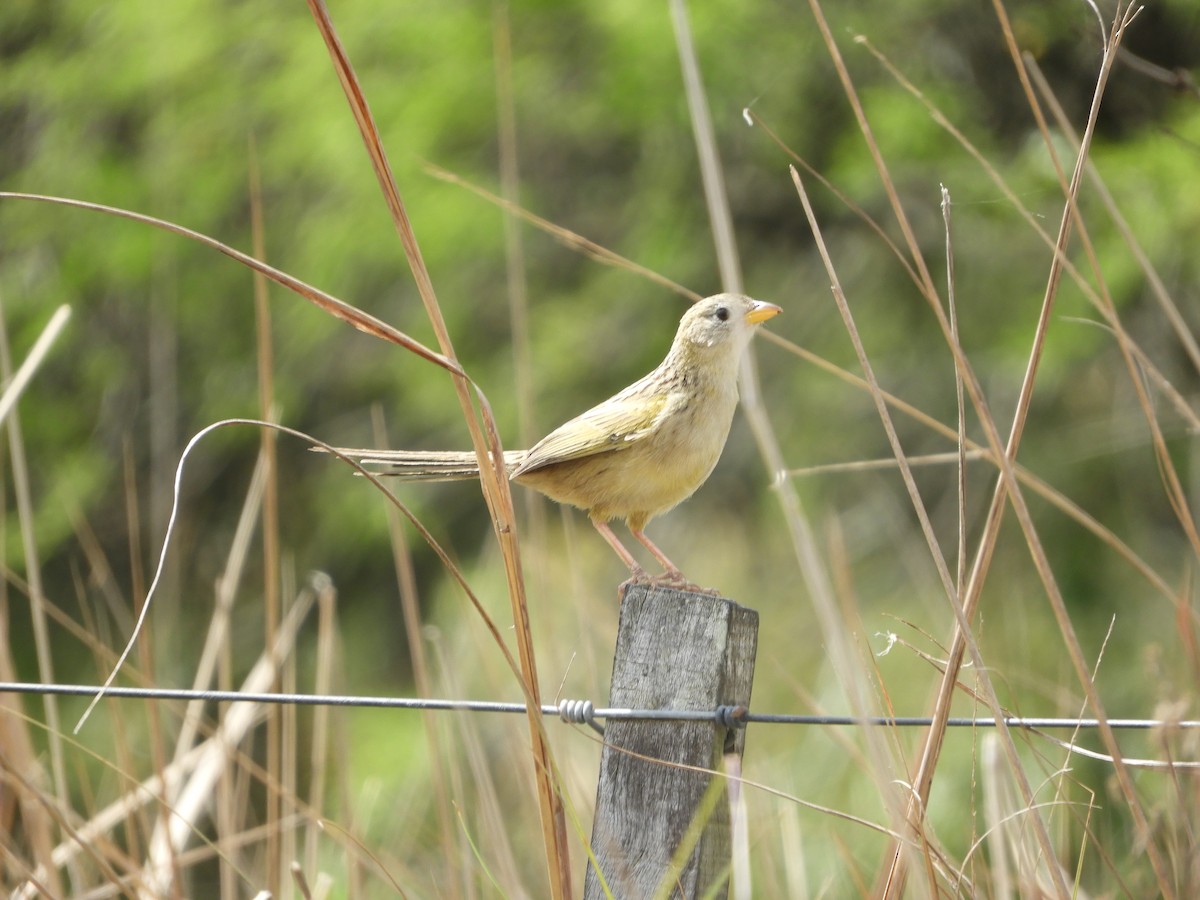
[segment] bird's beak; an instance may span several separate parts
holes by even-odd
[[[777,315],[783,311],[780,306],[771,303],[760,301],[755,301],[752,307],[745,317],[745,321],[749,324],[754,325],[765,321]]]

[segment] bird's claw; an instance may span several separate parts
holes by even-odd
[[[620,593],[623,598],[626,589],[632,585],[644,585],[668,588],[684,592],[696,593],[712,596],[721,596],[717,590],[700,586],[691,581],[678,569],[668,570],[658,575],[650,575],[639,566],[631,570],[631,577],[620,585]]]
[[[642,584],[649,584],[653,582],[653,577],[648,574],[641,566],[636,565],[630,568],[631,576],[619,585],[618,590],[619,597],[623,598],[627,589],[632,586]]]
[[[679,591],[714,596],[720,596],[720,592],[716,589],[703,587],[689,580],[680,573],[665,573],[650,580],[657,586],[667,587]]]

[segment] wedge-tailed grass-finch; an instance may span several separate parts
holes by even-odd
[[[668,354],[658,367],[617,394],[555,429],[529,450],[505,451],[505,462],[510,480],[536,489],[556,501],[582,508],[638,581],[647,580],[672,586],[694,587],[643,531],[648,522],[691,496],[710,475],[724,447],[738,399],[739,362],[757,326],[781,312],[780,306],[725,292],[696,302],[683,316]],[[342,450],[344,454],[383,474],[414,481],[437,481],[475,478],[480,474],[474,452]],[[650,579],[607,524],[613,519],[624,520],[633,536],[665,567],[663,574]]]

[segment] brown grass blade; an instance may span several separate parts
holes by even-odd
[[[578,233],[541,217],[511,200],[504,198],[468,181],[454,173],[427,161],[424,167],[433,177],[465,189],[511,215],[519,218],[554,238],[564,245],[600,263],[633,273],[693,301],[701,299],[703,295],[629,259]]]
[[[942,585],[958,625],[957,634],[965,635],[965,647],[971,654],[984,696],[995,719],[1001,741],[1007,746],[1014,775],[1028,803],[1032,805],[1033,793],[1016,758],[1016,751],[1004,720],[1004,714],[979,649],[971,632],[966,611],[961,601],[957,582],[950,573],[881,392],[839,283],[837,274],[824,243],[820,228],[797,170],[792,167],[792,176],[832,284],[833,293],[864,372],[889,442],[897,461],[932,558],[942,581]],[[907,813],[900,816],[901,820],[906,818],[920,841],[924,851],[919,859],[927,879],[924,889],[931,892],[936,889],[932,860],[927,843],[931,838],[926,834],[924,815],[929,796],[920,794],[919,772]],[[899,888],[904,881],[903,844],[896,848],[892,865],[894,874],[889,874],[884,887],[885,892]],[[1034,824],[1044,835],[1043,849],[1049,855],[1049,838],[1040,819]]]
[[[483,493],[493,519],[493,527],[503,555],[516,634],[523,686],[529,705],[528,723],[551,897],[570,897],[571,889],[565,818],[558,787],[552,780],[554,765],[539,713],[540,694],[518,545],[511,491],[503,464],[503,450],[487,400],[469,381],[459,368],[452,379],[480,464]],[[366,99],[322,0],[308,0],[308,4],[323,38],[357,124],[398,233],[423,302],[443,353],[448,360],[455,360],[453,347],[426,267]],[[478,420],[472,400],[479,402]]]
[[[998,483],[989,512],[984,539],[969,583],[965,606],[969,615],[973,614],[992,549],[1006,498],[1012,503],[1065,642],[1070,660],[1089,702],[1101,723],[1100,732],[1114,760],[1117,778],[1140,835],[1148,836],[1148,825],[1143,808],[1124,766],[1059,590],[1033,526],[1012,466],[1021,437],[1044,337],[1044,332],[1061,273],[1066,243],[1078,215],[1075,201],[1100,102],[1116,49],[1133,15],[1127,10],[1118,10],[1098,78],[1087,127],[1069,184],[1064,183],[1066,200],[1038,327],[1002,462],[1002,480]],[[966,643],[961,630],[956,631],[950,660],[935,709],[935,717],[943,722],[948,714],[949,700]],[[933,728],[925,746],[917,786],[920,796],[927,796],[945,728]],[[1159,852],[1153,843],[1147,843],[1147,853],[1164,896],[1173,896]],[[1014,64],[1021,70],[1020,56],[1002,3],[995,3]],[[1049,135],[1025,73],[1020,72],[1031,106],[1049,146]],[[1067,888],[1055,866],[1050,869],[1060,896],[1067,896]],[[903,872],[898,862],[892,869],[893,884],[903,885]],[[991,420],[983,422],[993,443]]]
[[[30,608],[39,678],[48,683],[54,682],[54,664],[46,611],[47,599],[44,592],[40,564],[34,532],[34,504],[19,414],[13,407],[7,421],[9,449],[23,558],[28,580]],[[55,801],[62,810],[70,808],[69,791],[64,761],[57,697],[45,696],[43,702],[48,727],[50,766]],[[7,382],[14,376],[6,325],[0,312],[0,375]],[[61,889],[58,872],[51,870],[46,874],[49,885]]]
[[[1086,148],[1077,164],[1060,225],[1058,247],[1049,274],[1042,309],[1002,463],[1004,477],[998,482],[962,607],[966,617],[960,616],[957,604],[953,604],[958,622],[950,663],[942,683],[935,708],[935,725],[929,732],[914,786],[915,794],[910,817],[922,815],[945,734],[945,723],[956,677],[969,641],[965,632],[973,616],[999,532],[1000,518],[1010,491],[1018,493],[1012,466],[1027,414],[1050,313],[1062,270],[1060,260],[1076,214],[1073,198]],[[810,0],[810,6],[853,110],[919,274],[919,286],[927,298],[950,345],[995,452],[999,452],[998,435],[982,400],[982,395],[955,341],[911,228],[842,57],[817,0]],[[885,897],[896,897],[904,892],[905,870],[903,856],[895,855],[883,889]],[[1028,801],[1032,799],[1014,747],[1002,739],[1013,773]],[[996,9],[1016,67],[1020,68],[1020,61],[1002,3],[996,2]],[[1040,127],[1049,144],[1049,136],[1024,72],[1019,74]],[[1035,833],[1046,857],[1053,854],[1044,825],[1037,819]],[[1093,104],[1093,121],[1108,73],[1108,65],[1102,67]],[[1057,590],[1050,572],[1037,565],[1052,599]],[[1069,895],[1068,888],[1055,868],[1055,893],[1064,898]],[[1037,560],[1041,549],[1031,526],[1025,533]],[[1088,679],[1081,659],[1073,659],[1081,679]],[[1119,42],[1120,28],[1114,25],[1114,42]],[[1014,505],[1021,506],[1021,500],[1014,498]]]
[[[335,317],[349,324],[358,330],[397,345],[453,373],[461,375],[462,371],[457,363],[434,351],[390,325],[351,305],[255,258],[204,234],[162,219],[116,207],[68,198],[29,193],[0,191],[0,199],[16,199],[48,203],[98,212],[138,222],[187,238],[217,251],[264,275],[268,278],[313,303]]]
[[[260,431],[260,453],[265,475],[262,511],[263,601],[264,639],[268,647],[274,647],[280,620],[278,463],[276,449],[278,433],[271,429]],[[267,279],[262,272],[254,271],[253,278],[259,399],[259,417],[270,422],[276,418],[274,408],[274,367]],[[248,187],[253,252],[256,259],[265,260],[266,255],[261,183],[256,143],[251,135],[248,148]],[[283,873],[278,824],[281,812],[279,792],[269,790],[266,795],[267,853],[267,888],[273,895],[278,893]],[[268,770],[276,782],[283,781],[282,718],[290,712],[277,707],[267,710],[266,762]],[[282,691],[282,684],[277,670],[270,691]]]
[[[434,693],[426,654],[418,588],[411,554],[405,541],[400,514],[390,505],[387,510],[388,528],[410,662],[418,697],[433,697]],[[435,713],[423,709],[424,736],[428,746],[434,804],[436,808],[443,856],[447,859],[454,859],[456,848],[453,811],[444,766],[453,764],[453,758],[441,745]],[[375,446],[386,447],[386,431],[382,409],[377,404],[371,410]],[[450,898],[458,897],[457,881],[450,879]]]

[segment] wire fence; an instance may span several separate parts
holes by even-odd
[[[710,721],[726,727],[741,727],[750,723],[807,726],[929,727],[933,719],[925,716],[857,716],[756,713],[743,706],[723,706],[708,710],[639,709],[597,707],[589,700],[563,700],[556,704],[544,704],[539,708],[543,715],[556,716],[568,723],[594,725],[596,720]],[[524,703],[497,701],[231,691],[133,687],[109,687],[103,691],[104,696],[114,698],[346,707],[505,713],[523,714],[528,711]],[[102,692],[101,686],[87,685],[0,682],[0,693],[93,697]],[[1090,729],[1099,727],[1101,720],[1088,718],[1005,716],[1001,721],[1009,728],[1040,729]],[[1200,729],[1200,721],[1144,718],[1110,718],[1105,721],[1113,729],[1147,730],[1157,728]],[[998,728],[997,718],[952,717],[947,722],[948,727]]]

